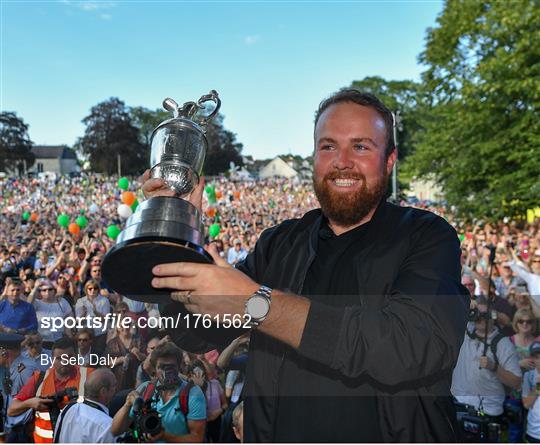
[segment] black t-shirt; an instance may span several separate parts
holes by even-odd
[[[305,358],[292,349],[288,349],[285,355],[279,378],[280,393],[275,434],[275,441],[280,442],[382,442],[378,423],[376,399],[373,388],[360,379],[348,379],[335,371],[318,363]],[[302,295],[330,306],[340,307],[358,305],[358,279],[351,266],[351,256],[365,240],[365,236],[369,223],[360,226],[339,236],[335,235],[324,221],[319,232],[317,254],[308,271],[302,291]]]

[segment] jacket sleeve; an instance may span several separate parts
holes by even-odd
[[[312,302],[299,349],[302,355],[328,366],[347,377],[353,378],[366,375],[383,385],[396,385],[436,376],[452,370],[456,363],[465,330],[468,307],[466,291],[460,284],[460,249],[455,231],[441,217],[435,219],[415,237],[388,295],[384,296],[385,302],[380,309],[357,306],[341,308],[330,307],[317,302]]]

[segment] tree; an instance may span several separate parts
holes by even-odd
[[[117,172],[117,159],[120,154],[121,160],[122,174],[139,174],[147,168],[149,163],[149,150],[139,141],[139,131],[133,124],[130,116],[123,102],[117,98],[112,98],[93,107],[89,116],[85,117],[82,121],[86,126],[85,135],[79,139],[76,145],[78,151],[87,156],[90,162],[90,166],[93,171],[110,174]]]
[[[491,1],[449,0],[437,21],[437,27],[428,30],[426,47],[419,60],[429,68],[423,73],[426,100],[431,111],[424,121],[425,131],[421,133],[415,152],[407,159],[407,166],[417,175],[433,173],[442,186],[448,203],[455,205],[464,216],[495,219],[504,216],[523,215],[526,209],[538,205],[540,160],[540,122],[538,118],[540,99],[540,3],[535,1],[517,0],[511,2]]]
[[[393,113],[399,113],[400,124],[397,128],[397,135],[399,151],[399,159],[403,160],[407,155],[413,151],[416,133],[421,130],[421,114],[422,108],[420,104],[422,97],[420,94],[420,85],[414,81],[406,80],[399,81],[393,80],[386,80],[378,76],[370,76],[361,80],[353,81],[351,87],[363,92],[371,93],[377,96]]]
[[[138,129],[141,143],[150,151],[151,145],[151,136],[154,129],[163,121],[172,117],[172,114],[168,111],[157,109],[153,111],[147,108],[138,106],[140,107],[130,107],[129,112],[133,125]]]
[[[31,150],[33,144],[28,135],[28,125],[13,112],[2,112],[0,115],[0,171],[13,171],[17,169],[20,175],[25,169],[26,162],[26,170],[34,164],[35,157]]]
[[[243,148],[243,144],[236,141],[236,135],[230,131],[225,129],[223,125],[223,116],[219,114],[207,125],[207,137],[209,145],[204,166],[204,171],[206,175],[216,175],[227,171],[230,167],[230,162],[234,162],[238,167],[243,165],[241,153]]]

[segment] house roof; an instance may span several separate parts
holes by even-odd
[[[75,152],[71,150],[65,145],[59,146],[41,146],[37,145],[32,147],[32,153],[35,155],[36,159],[41,159],[45,158],[52,159],[59,159],[57,158],[66,159],[77,159]]]

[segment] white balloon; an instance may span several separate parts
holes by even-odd
[[[117,211],[120,217],[124,219],[126,219],[130,217],[131,216],[133,212],[130,206],[129,206],[125,204],[120,204],[118,207]]]
[[[97,204],[93,203],[89,206],[88,212],[89,211],[90,214],[94,214],[94,213],[98,212],[99,208],[99,206]]]

